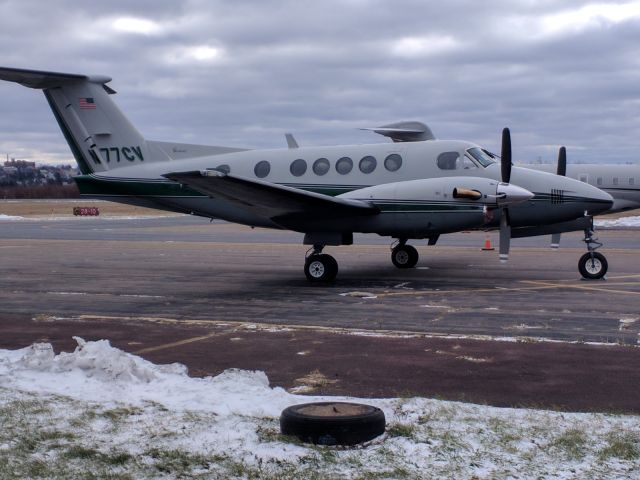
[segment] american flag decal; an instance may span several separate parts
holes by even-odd
[[[96,105],[94,101],[94,98],[88,97],[84,98],[79,98],[79,105],[80,109],[96,109]]]

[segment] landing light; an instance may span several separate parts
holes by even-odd
[[[226,176],[226,173],[216,169],[209,169],[201,171],[201,175],[203,176],[214,177],[222,177]]]

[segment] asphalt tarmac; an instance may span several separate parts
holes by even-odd
[[[564,235],[560,251],[547,248],[548,238],[514,240],[509,264],[499,264],[496,251],[481,251],[486,235],[479,232],[448,235],[435,248],[415,241],[422,257],[416,269],[398,270],[391,265],[387,238],[356,236],[356,245],[326,248],[341,265],[334,285],[309,285],[302,271],[305,249],[300,234],[256,229],[187,217],[147,219],[77,218],[0,222],[0,327],[0,348],[20,348],[37,341],[50,341],[58,350],[73,349],[73,334],[89,339],[109,338],[114,345],[161,363],[180,361],[188,365],[193,375],[211,375],[232,367],[266,370],[273,384],[303,392],[371,396],[426,395],[503,405],[553,406],[570,410],[607,410],[640,412],[640,350],[638,346],[640,324],[640,231],[605,230],[598,232],[610,265],[606,281],[581,281],[576,262],[584,251],[578,234]]]

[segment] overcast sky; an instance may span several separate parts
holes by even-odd
[[[104,3],[69,0],[0,0],[0,65],[6,66],[112,76],[111,87],[118,91],[116,100],[144,135],[150,139],[259,148],[285,147],[284,132],[292,132],[302,145],[382,142],[388,139],[357,129],[402,120],[420,120],[428,124],[438,138],[471,140],[497,152],[501,128],[511,126],[515,159],[524,161],[555,160],[558,145],[566,144],[570,161],[640,162],[640,1],[618,2],[507,0],[464,1],[374,0],[313,1],[113,0]],[[0,155],[32,160],[73,163],[72,157],[41,92],[0,81]]]

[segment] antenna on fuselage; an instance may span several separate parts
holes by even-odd
[[[285,136],[287,143],[289,149],[295,149],[299,148],[299,146],[296,140],[293,135],[294,134],[289,133],[285,133]]]

